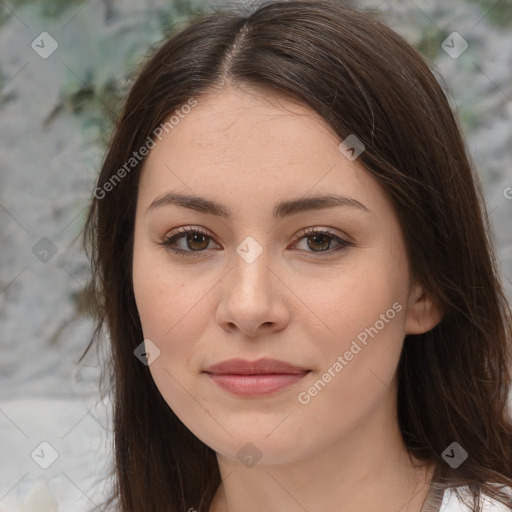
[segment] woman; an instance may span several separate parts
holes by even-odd
[[[198,18],[162,44],[142,68],[127,98],[99,176],[86,226],[93,271],[93,300],[99,305],[95,340],[105,324],[111,341],[116,487],[112,499],[122,511],[357,511],[510,510],[512,477],[512,427],[507,402],[511,381],[511,313],[499,281],[480,186],[468,159],[459,129],[440,86],[418,53],[397,34],[367,14],[326,1],[266,2],[247,16],[228,10]]]

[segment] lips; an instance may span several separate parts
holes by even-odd
[[[256,361],[251,361],[240,359],[227,360],[209,367],[204,371],[220,388],[238,396],[260,396],[272,394],[295,384],[310,372],[310,370],[275,359],[264,358]]]
[[[208,373],[217,374],[257,375],[266,374],[300,374],[310,371],[306,368],[293,365],[279,360],[267,358],[263,358],[255,361],[250,361],[242,359],[232,359],[221,362],[207,368],[204,371]]]

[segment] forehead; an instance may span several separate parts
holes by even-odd
[[[155,197],[169,190],[208,196],[231,199],[236,206],[244,201],[245,207],[255,209],[264,208],[267,200],[289,196],[315,195],[319,193],[335,193],[375,200],[372,194],[382,195],[377,184],[357,161],[349,161],[338,149],[340,140],[322,118],[308,107],[281,96],[272,96],[266,91],[227,90],[197,98],[197,105],[181,116],[178,123],[158,140],[146,158],[139,187],[139,201],[147,206]]]

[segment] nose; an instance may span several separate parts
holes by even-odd
[[[290,319],[289,305],[286,300],[287,290],[283,277],[279,275],[279,266],[270,262],[269,251],[265,249],[255,260],[245,259],[237,253],[233,257],[231,271],[227,273],[220,283],[222,296],[217,309],[216,319],[221,328],[232,333],[238,330],[248,337],[266,336],[286,328]]]

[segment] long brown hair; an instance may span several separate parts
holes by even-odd
[[[512,313],[500,283],[481,186],[465,148],[460,128],[440,85],[421,56],[406,41],[373,16],[328,0],[294,0],[262,2],[250,13],[242,14],[233,8],[199,15],[161,44],[142,67],[124,105],[105,157],[85,225],[84,246],[92,262],[91,299],[96,306],[96,329],[86,352],[107,327],[111,349],[110,368],[114,421],[115,487],[110,503],[116,502],[122,512],[181,512],[191,508],[206,512],[221,480],[215,453],[188,430],[162,398],[147,368],[133,354],[143,337],[131,280],[134,225],[139,175],[144,159],[127,168],[132,154],[154,137],[154,130],[184,105],[228,84],[263,88],[288,97],[315,110],[342,140],[352,133],[366,145],[358,160],[387,191],[399,216],[413,273],[443,307],[444,317],[436,327],[423,335],[406,335],[398,369],[398,421],[407,450],[420,459],[436,463],[435,480],[446,487],[469,486],[473,510],[480,510],[480,491],[510,505],[511,501],[499,490],[512,484],[512,423],[507,404],[511,381]],[[468,452],[468,458],[455,469],[441,455],[455,441]]]

